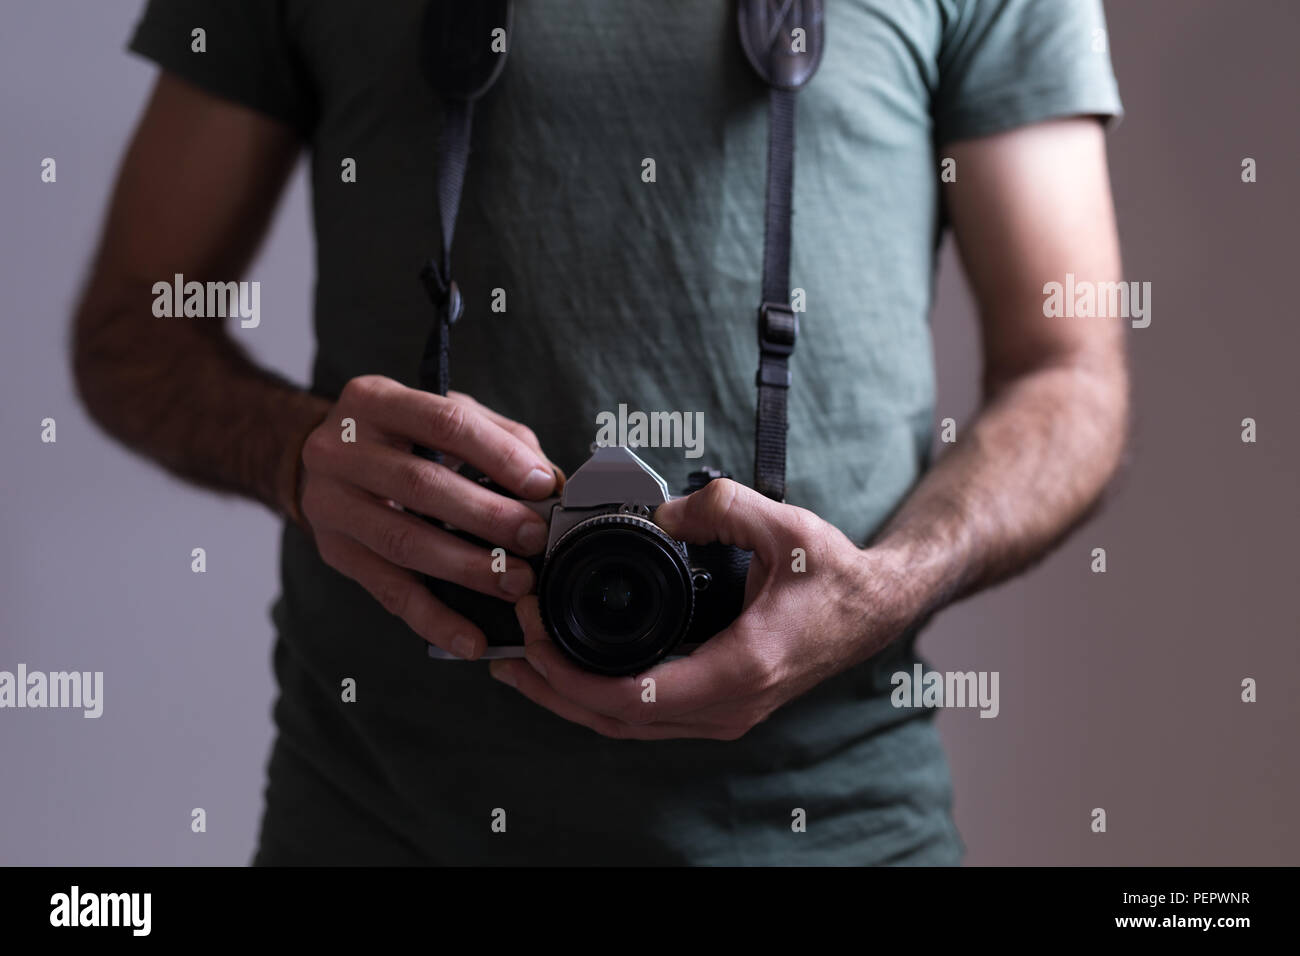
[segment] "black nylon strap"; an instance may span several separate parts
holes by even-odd
[[[462,308],[459,292],[451,278],[451,252],[456,220],[468,162],[473,103],[465,100],[450,100],[446,102],[444,125],[439,139],[437,161],[437,214],[441,244],[438,257],[427,262],[420,275],[427,292],[437,311],[437,321],[427,342],[420,368],[420,384],[423,389],[445,395],[449,387],[449,328],[460,316]]]
[[[438,152],[438,214],[441,231],[443,276],[450,280],[450,257],[457,216],[467,167],[472,123],[473,101],[451,100],[445,104],[445,114]]]
[[[786,495],[786,446],[788,426],[787,403],[790,384],[789,359],[797,339],[798,321],[789,304],[789,286],[796,108],[796,91],[772,87],[769,96],[768,167],[762,288],[762,301],[758,314],[759,366],[756,378],[757,390],[754,479],[755,489],[780,502]]]
[[[824,49],[824,0],[737,0],[739,39],[749,63],[770,89],[767,187],[762,287],[762,297],[758,317],[759,360],[755,436],[755,489],[781,502],[786,494],[787,401],[791,378],[788,364],[798,336],[798,317],[790,307],[790,257],[797,91],[806,85],[818,69]]]
[[[472,123],[473,102],[451,99],[446,104],[444,125],[439,140],[437,160],[437,209],[441,246],[438,258],[429,260],[420,274],[427,293],[437,312],[437,320],[426,345],[420,367],[420,387],[444,395],[450,387],[449,354],[450,325],[458,319],[463,310],[459,291],[451,277],[451,252],[456,220],[467,167]]]
[[[794,166],[796,95],[794,91],[772,88],[769,95],[769,119],[767,184],[762,293],[764,302],[785,303],[789,296],[792,197]]]
[[[437,170],[436,212],[441,246],[437,257],[427,260],[419,276],[436,311],[436,321],[426,342],[418,372],[420,388],[445,396],[450,388],[450,328],[461,316],[464,304],[451,272],[451,254],[455,228],[469,157],[474,103],[492,87],[504,68],[506,47],[496,47],[494,36],[503,29],[507,40],[512,30],[513,10],[512,0],[477,0],[472,5],[459,0],[427,0],[421,28],[421,68],[427,83],[443,104],[443,121],[437,147]],[[433,461],[441,461],[441,452],[416,447],[416,452]]]
[[[436,321],[426,342],[419,369],[419,382],[421,389],[445,396],[450,388],[450,327],[463,313],[463,305],[459,290],[451,276],[451,252],[456,221],[467,167],[472,126],[473,102],[459,99],[445,100],[445,115],[437,152],[437,214],[441,244],[438,258],[427,261],[420,275],[426,291],[436,310]],[[441,451],[416,446],[415,452],[430,461],[442,462]]]

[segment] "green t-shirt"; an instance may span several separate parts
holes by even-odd
[[[302,533],[284,530],[281,595],[275,606],[278,738],[271,759],[259,861],[510,863],[807,863],[956,862],[960,857],[946,764],[929,711],[891,706],[889,675],[915,661],[912,636],[791,703],[738,741],[614,742],[554,716],[488,676],[486,664],[429,660],[425,643],[354,584],[324,565]],[[602,410],[704,412],[703,458],[688,460],[683,449],[641,449],[675,488],[703,462],[749,480],[753,454],[755,314],[760,289],[767,123],[766,90],[742,57],[731,3],[709,0],[518,0],[507,68],[478,111],[454,253],[467,316],[453,331],[452,385],[535,429],[549,455],[570,472],[587,457]],[[791,282],[807,296],[790,398],[788,501],[812,509],[862,544],[927,467],[934,394],[929,314],[942,221],[940,169],[943,144],[1066,114],[1119,114],[1099,0],[827,0],[825,59],[799,101]],[[291,123],[310,141],[317,259],[313,389],[332,396],[353,376],[377,372],[413,385],[433,314],[416,275],[436,244],[434,157],[441,110],[417,66],[421,0],[152,0],[131,47],[199,86]],[[356,702],[341,701],[342,679],[357,680]],[[506,810],[506,833],[491,829],[495,809]],[[192,30],[202,27],[207,51],[193,52]],[[791,828],[795,808],[806,811],[806,833]],[[356,161],[355,183],[340,175],[347,158]],[[491,309],[495,289],[505,290],[505,312]],[[655,182],[643,180],[644,159],[655,160]]]

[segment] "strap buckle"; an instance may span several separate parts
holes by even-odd
[[[758,335],[760,351],[765,355],[790,356],[794,350],[799,330],[798,315],[788,306],[780,303],[764,302],[760,307],[758,313]]]
[[[449,326],[462,317],[464,309],[462,297],[456,281],[448,279],[444,282],[441,272],[433,260],[429,260],[421,270],[420,277],[428,297]]]

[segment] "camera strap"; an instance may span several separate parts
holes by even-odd
[[[784,501],[786,490],[787,403],[791,380],[789,361],[798,337],[799,320],[791,305],[790,284],[791,217],[792,209],[797,91],[807,83],[819,66],[824,46],[824,0],[739,0],[738,17],[741,45],[751,65],[770,88],[765,229],[761,295],[757,325],[759,352],[755,438],[754,488],[776,501]]]
[[[463,300],[451,273],[451,253],[455,228],[469,157],[474,105],[496,81],[504,67],[513,23],[512,0],[429,0],[421,27],[421,68],[427,83],[441,98],[444,116],[436,154],[436,214],[439,226],[440,249],[437,257],[427,260],[419,275],[438,317],[435,326],[427,340],[419,368],[420,388],[446,396],[450,386],[450,327],[463,315]],[[428,460],[441,461],[440,451],[416,447],[416,451]]]
[[[749,63],[770,88],[765,227],[761,296],[757,327],[760,358],[757,376],[754,487],[766,496],[783,502],[786,490],[787,401],[791,380],[789,362],[798,334],[798,318],[790,303],[790,253],[797,93],[817,71],[824,47],[824,0],[738,0],[738,24],[741,44]],[[422,27],[422,68],[427,82],[443,99],[444,121],[437,152],[437,209],[441,246],[439,256],[426,262],[420,277],[439,317],[425,347],[419,370],[421,388],[445,395],[449,387],[450,326],[463,314],[463,301],[451,274],[451,246],[469,154],[474,102],[485,94],[503,70],[512,27],[512,0],[429,0]],[[419,449],[424,456],[438,461],[437,452]]]

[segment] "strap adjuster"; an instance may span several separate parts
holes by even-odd
[[[760,349],[763,354],[789,356],[794,351],[799,329],[798,315],[789,306],[780,303],[764,302],[760,307],[758,313],[758,336]]]
[[[429,260],[421,271],[420,276],[427,295],[432,303],[444,317],[448,325],[453,324],[463,316],[463,299],[455,280],[444,281],[440,270],[433,260]]]

